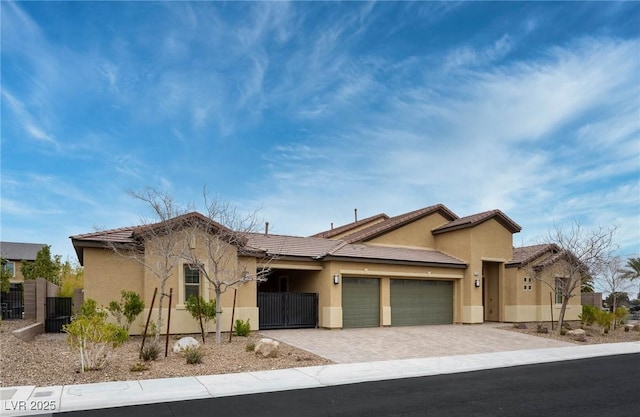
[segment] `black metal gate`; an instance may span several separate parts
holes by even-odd
[[[71,323],[72,309],[72,298],[68,297],[46,297],[46,304],[45,331],[48,333],[59,333],[63,332],[63,325]]]
[[[294,328],[313,328],[317,327],[318,319],[318,294],[314,293],[297,293],[275,292],[258,292],[259,321],[259,328],[262,330],[271,329]]]
[[[24,302],[23,291],[23,284],[19,283],[11,283],[10,286],[9,291],[5,293],[0,293],[1,316],[3,320],[10,319],[22,319],[23,315]]]

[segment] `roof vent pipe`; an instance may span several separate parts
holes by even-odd
[[[331,221],[330,226],[331,230],[335,229],[334,228],[334,223],[332,222]]]
[[[358,209],[356,208],[355,207],[354,212],[355,222],[359,221],[358,220],[358,215],[357,213]]]
[[[265,236],[268,236],[269,230],[269,222],[265,222]]]

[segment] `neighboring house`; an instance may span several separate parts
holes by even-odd
[[[547,288],[540,279],[534,279],[530,271],[535,271],[537,278],[555,280],[557,269],[550,260],[554,254],[535,247],[513,249],[513,236],[521,227],[498,209],[460,218],[442,203],[393,217],[380,214],[307,237],[255,233],[246,235],[246,242],[235,252],[239,263],[251,271],[269,268],[267,282],[245,284],[237,290],[235,318],[250,319],[253,329],[262,328],[318,326],[327,328],[369,327],[435,324],[530,321],[547,320],[551,310],[559,311],[561,300],[555,299],[550,307]],[[85,272],[85,296],[105,305],[119,297],[122,288],[139,292],[149,307],[155,287],[160,286],[150,272],[134,260],[120,256],[110,250],[107,242],[124,245],[137,242],[141,248],[145,247],[145,231],[151,226],[130,227],[72,236],[72,242]],[[174,271],[166,286],[174,289],[171,323],[171,333],[199,332],[199,327],[183,306],[188,294],[201,294],[206,300],[214,297],[211,286],[185,262],[176,258]],[[231,329],[231,310],[234,303],[234,291],[228,291],[222,298],[222,329]],[[579,306],[580,298],[576,296],[565,316],[567,320],[577,319],[573,306]],[[313,314],[309,314],[301,297],[314,294]],[[185,244],[197,249],[203,244],[195,239]],[[197,212],[185,216],[202,217]]]
[[[23,261],[35,261],[37,254],[46,244],[7,242],[0,242],[0,255],[7,261],[3,268],[10,270],[12,274],[11,283],[20,283],[25,281],[21,271],[21,265]]]

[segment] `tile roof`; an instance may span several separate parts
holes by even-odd
[[[472,227],[494,218],[512,233],[516,233],[520,231],[521,227],[501,211],[499,210],[492,210],[456,219],[444,225],[438,227],[432,230],[433,235],[451,231]]]
[[[513,248],[513,256],[511,260],[505,264],[506,267],[512,267],[516,266],[520,267],[528,264],[545,254],[554,251],[560,251],[560,248],[554,244],[539,244],[535,245]]]
[[[30,243],[8,242],[0,242],[0,256],[8,260],[15,261],[25,260],[30,261],[35,260],[38,252],[46,245],[38,243]]]
[[[340,257],[364,259],[376,259],[388,261],[413,262],[432,264],[444,264],[461,268],[465,268],[467,265],[464,261],[436,250],[381,246],[376,246],[361,244],[344,244],[328,256],[334,257]]]
[[[453,220],[458,218],[458,216],[442,204],[437,204],[393,217],[347,236],[344,238],[347,242],[352,243],[365,241],[395,229],[401,226],[429,215],[437,212],[441,214],[446,218]]]
[[[335,236],[349,231],[372,222],[377,222],[381,220],[385,220],[389,219],[389,216],[383,213],[381,213],[376,215],[368,217],[364,219],[360,220],[335,228],[312,235],[312,237],[330,238]]]
[[[334,248],[342,243],[342,241],[311,237],[303,237],[257,233],[247,234],[248,240],[248,246],[265,251],[268,255],[285,256],[290,256],[314,258],[321,258]]]

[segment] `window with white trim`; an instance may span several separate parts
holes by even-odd
[[[565,278],[558,278],[558,276],[555,280],[555,302],[556,304],[560,304],[562,303],[564,299],[563,292],[565,290],[565,286],[568,284],[568,280]]]
[[[15,262],[11,261],[8,261],[2,265],[2,267],[5,271],[9,271],[11,275],[10,274],[11,278],[15,278]]]
[[[184,265],[184,301],[188,300],[191,296],[198,297],[200,296],[200,271],[197,266],[189,265]]]

